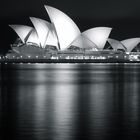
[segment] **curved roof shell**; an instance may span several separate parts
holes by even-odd
[[[34,43],[40,47],[41,46],[37,33],[35,29],[33,29],[26,42],[27,43]]]
[[[116,51],[119,49],[121,49],[127,51],[126,47],[119,41],[115,39],[108,38],[108,40],[107,40],[115,52]]]
[[[92,50],[98,51],[98,49],[96,48],[98,48],[96,44],[81,34],[81,35],[76,38],[71,44],[71,46],[76,46],[83,49]]]
[[[45,46],[48,45],[52,46],[56,46],[57,48],[58,49],[59,49],[58,45],[58,41],[57,36],[55,32],[55,30],[53,24],[50,23],[50,28],[46,41]]]
[[[131,39],[127,39],[120,42],[127,48],[127,52],[131,52],[140,42],[140,38],[129,38]]]
[[[106,27],[95,27],[97,28],[92,28],[87,30],[82,33],[82,35],[86,36],[86,37],[97,45],[99,50],[103,50],[103,49],[108,38],[111,32],[112,28]]]
[[[52,24],[42,19],[37,18],[33,17],[30,17],[30,19],[34,26],[38,35],[39,40],[42,48],[45,48],[46,42],[49,32],[49,31],[51,27],[50,28],[51,25],[49,24]]]
[[[30,36],[31,31],[32,33],[33,27],[28,26],[24,25],[9,25],[17,34],[19,36],[23,43],[26,43],[28,36],[29,34]]]
[[[51,21],[53,25],[54,25],[58,40],[59,40],[59,46],[61,50],[65,50],[80,34],[81,33],[79,29],[72,19],[66,15],[66,14],[59,10],[50,6],[46,6],[45,4],[45,7],[47,11]]]

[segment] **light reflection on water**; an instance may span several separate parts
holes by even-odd
[[[0,128],[2,133],[0,135],[2,140],[10,139],[19,140],[74,140],[83,139],[88,140],[92,139],[97,140],[121,139],[134,140],[140,138],[139,130],[140,112],[140,95],[139,97],[140,89],[140,65],[134,64],[122,64],[118,65],[114,64],[39,64],[35,65],[31,64],[25,65],[26,64],[17,65],[5,66],[5,69],[1,73],[1,83],[0,90],[1,88],[0,101]]]

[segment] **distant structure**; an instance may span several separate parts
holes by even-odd
[[[8,25],[17,33],[18,37],[14,44],[11,45],[11,50],[5,55],[6,59],[90,59],[94,60],[99,59],[105,60],[106,59],[137,60],[139,61],[139,53],[131,53],[134,51],[139,52],[139,48],[138,46],[140,42],[140,38],[134,38],[121,41],[109,38],[112,28],[108,27],[97,27],[89,29],[83,32],[81,32],[79,28],[71,18],[61,11],[53,7],[45,5],[45,8],[50,18],[51,23],[42,19],[37,18],[33,17],[29,17],[34,27],[23,25]]]

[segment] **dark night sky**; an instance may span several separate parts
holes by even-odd
[[[9,44],[13,42],[16,38],[16,34],[8,27],[8,24],[19,24],[32,25],[29,19],[29,16],[33,16],[48,20],[49,20],[47,13],[44,8],[44,4],[48,4],[49,5],[57,8],[61,10],[68,15],[74,20],[81,30],[82,31],[83,31],[90,28],[100,26],[107,26],[115,28],[112,32],[110,37],[120,40],[127,38],[136,37],[140,37],[140,0],[85,0],[47,0],[49,1],[43,0],[1,0],[0,3],[0,24],[1,36],[0,34],[1,40],[0,53],[6,52],[9,48]]]

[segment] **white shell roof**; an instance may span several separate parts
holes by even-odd
[[[31,34],[29,33],[34,29],[32,27],[24,25],[9,25],[17,34],[19,36],[23,43],[26,43],[26,37],[29,35],[27,34]]]
[[[40,43],[37,33],[35,29],[33,29],[30,35],[27,40],[27,43],[34,43],[38,45],[40,48]]]
[[[95,51],[99,50],[96,48],[98,48],[95,43],[90,40],[81,34],[81,35],[76,38],[71,44],[71,45],[79,47],[79,48],[88,49],[97,50]]]
[[[81,33],[79,29],[72,19],[66,15],[66,14],[59,10],[50,6],[46,6],[45,4],[45,7],[47,11],[51,21],[55,28],[58,40],[59,40],[60,49],[63,50],[65,50]]]
[[[46,45],[49,45],[56,46],[59,50],[58,45],[58,40],[56,34],[55,35],[54,30],[50,30],[47,38],[45,46]]]
[[[127,52],[131,52],[140,42],[140,38],[129,38],[131,39],[127,39],[120,42],[127,48]]]
[[[46,44],[46,42],[50,28],[51,25],[49,24],[52,24],[42,19],[37,18],[33,17],[30,17],[30,19],[34,26],[38,35],[39,40],[42,48],[44,48]]]
[[[97,28],[92,28],[83,32],[82,35],[86,36],[88,39],[95,43],[98,47],[98,49],[103,50],[104,47],[109,36],[111,32],[112,28],[106,27],[95,27]]]
[[[113,50],[117,51],[118,49],[122,49],[126,51],[127,51],[126,47],[119,41],[115,39],[108,38],[108,41],[111,46],[112,46]]]

